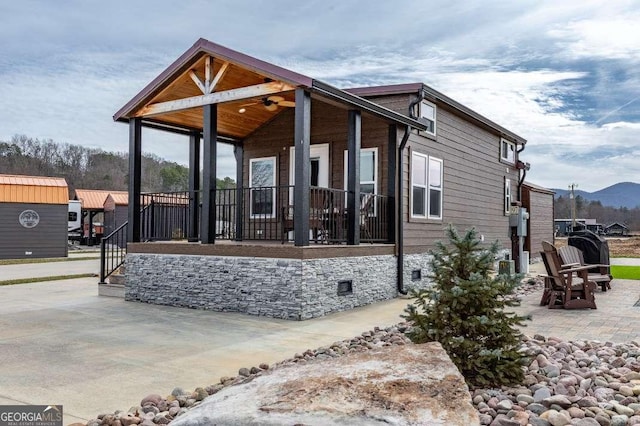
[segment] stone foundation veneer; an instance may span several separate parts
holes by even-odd
[[[126,259],[126,277],[125,300],[209,310],[239,312],[285,319],[304,320],[397,297],[396,266],[396,256],[387,255],[309,259],[294,259],[197,255],[128,253]],[[338,295],[338,281],[352,280],[352,294]]]

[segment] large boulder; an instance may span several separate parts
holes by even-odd
[[[204,400],[202,404],[173,421],[173,426],[219,425],[273,425],[294,424],[317,425],[463,425],[468,426],[479,425],[478,413],[473,407],[468,389],[463,378],[438,342],[418,345],[391,346],[329,359],[316,360],[300,365],[285,365],[266,372],[250,382],[226,388]]]

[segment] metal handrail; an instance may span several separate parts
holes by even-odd
[[[100,248],[100,284],[106,284],[105,280],[119,268],[124,262],[127,250],[127,241],[128,221],[122,224],[108,235],[101,239]],[[153,203],[145,205],[141,210],[140,214],[143,218],[148,209],[153,208]]]
[[[128,222],[125,222],[107,236],[101,239],[100,250],[100,284],[106,284],[105,279],[118,269],[124,262],[126,251],[126,242]],[[108,245],[109,241],[112,243]]]

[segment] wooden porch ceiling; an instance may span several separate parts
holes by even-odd
[[[217,104],[217,132],[219,137],[237,140],[244,138],[271,120],[282,111],[294,106],[296,89],[305,89],[314,98],[345,109],[357,109],[392,123],[398,123],[422,130],[426,128],[423,123],[311,78],[200,38],[196,43],[149,84],[114,115],[114,120],[128,122],[132,118],[142,118],[143,125],[181,133],[203,130],[203,105]]]
[[[134,111],[132,116],[145,117],[153,117],[154,121],[191,129],[202,129],[203,103],[209,103],[213,97],[218,105],[218,133],[224,136],[241,139],[269,121],[288,106],[282,106],[274,103],[267,107],[269,96],[278,96],[283,99],[278,101],[290,106],[294,101],[294,87],[284,82],[274,80],[266,76],[224,60],[212,58],[208,55],[203,55],[190,67],[177,76],[162,90]]]

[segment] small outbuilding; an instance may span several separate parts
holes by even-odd
[[[611,236],[629,236],[629,228],[625,225],[621,223],[615,222],[605,227],[605,231],[606,235]]]
[[[92,245],[99,244],[101,238],[109,233],[105,228],[106,224],[106,215],[104,209],[104,205],[109,195],[113,193],[122,193],[126,195],[127,192],[117,191],[86,189],[75,189],[76,194],[75,199],[81,201],[82,205],[83,237],[80,244]]]
[[[524,182],[521,188],[522,192],[522,205],[526,208],[529,213],[529,219],[527,229],[527,235],[524,242],[524,250],[529,252],[531,261],[540,259],[540,252],[542,249],[542,240],[553,241],[554,237],[554,191],[528,182]]]
[[[104,210],[104,224],[105,236],[110,234],[123,224],[128,221],[128,192],[124,191],[110,191],[104,202],[103,208]]]
[[[68,253],[67,239],[68,209],[69,197],[67,184],[65,178],[16,175],[0,175],[0,259],[66,257]]]

